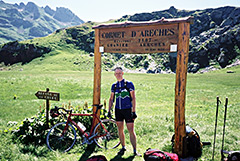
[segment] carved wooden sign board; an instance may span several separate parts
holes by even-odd
[[[175,45],[177,44],[178,36],[178,25],[175,24],[173,25],[151,26],[145,27],[144,26],[136,27],[119,28],[105,29],[100,30],[100,47],[103,46],[104,48],[104,52],[113,53],[136,53],[134,54],[143,53],[161,53],[170,52],[170,47],[171,45]]]
[[[176,52],[177,45],[178,41],[179,29],[178,22],[185,21],[192,21],[191,16],[186,18],[176,19],[165,19],[163,18],[159,20],[150,22],[128,22],[100,25],[93,28],[95,29],[99,29],[99,47],[102,47],[103,52],[112,53],[131,53],[135,54],[154,53],[163,53]]]
[[[95,31],[94,64],[94,79],[93,100],[93,104],[96,105],[100,104],[101,88],[101,53],[105,52],[108,53],[122,53],[137,54],[160,53],[164,53],[177,52],[176,80],[175,89],[175,134],[174,151],[181,157],[185,155],[186,151],[184,151],[185,147],[183,142],[186,135],[185,116],[185,104],[186,86],[187,70],[189,47],[190,27],[190,23],[193,23],[193,17],[183,17],[185,18],[169,19],[165,19],[163,18],[159,20],[146,22],[126,22],[110,24],[104,24],[93,27]]]

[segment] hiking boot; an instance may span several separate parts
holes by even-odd
[[[142,155],[136,152],[134,152],[134,156],[137,156],[142,157]]]
[[[121,151],[118,152],[118,155],[124,155],[124,154],[126,150],[127,149],[123,148],[119,150]]]

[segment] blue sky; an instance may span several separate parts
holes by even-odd
[[[193,10],[199,9],[214,8],[226,6],[233,6],[240,7],[240,0],[118,0],[120,1],[112,0],[3,0],[4,2],[13,4],[22,2],[26,4],[30,1],[36,4],[41,7],[45,7],[47,5],[56,11],[56,7],[65,7],[69,9],[85,22],[87,21],[102,22],[106,21],[110,19],[115,19],[120,18],[125,15],[132,15],[136,13],[159,11],[163,10],[168,9],[172,6],[178,9]]]

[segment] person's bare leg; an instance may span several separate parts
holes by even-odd
[[[124,122],[119,121],[115,122],[117,123],[118,131],[118,133],[121,145],[125,147],[125,142],[124,127]]]
[[[133,152],[135,156],[140,156],[141,158],[142,155],[137,153],[136,146],[137,148],[136,141],[136,135],[134,129],[134,123],[127,123],[127,128],[129,132],[130,138],[131,143],[133,148]]]
[[[136,150],[136,135],[134,131],[134,123],[127,123],[127,128],[130,136],[130,140],[134,150],[135,148]]]
[[[123,122],[120,121],[115,122],[117,123],[118,131],[118,133],[121,145],[122,145],[122,149],[118,152],[118,155],[123,155],[126,150],[125,147],[125,141],[124,126],[124,122],[122,121]]]

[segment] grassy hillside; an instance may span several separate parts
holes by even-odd
[[[84,160],[84,156],[100,154],[104,154],[109,160],[119,160],[116,156],[117,150],[104,150],[96,148],[93,152],[81,147],[77,143],[69,153],[64,154],[56,152],[50,152],[46,146],[27,146],[20,144],[13,143],[10,133],[3,132],[8,129],[7,124],[10,121],[16,121],[21,122],[24,118],[34,116],[39,110],[39,106],[44,106],[44,100],[38,100],[34,94],[39,90],[44,90],[49,87],[51,91],[60,93],[60,102],[51,101],[51,107],[57,106],[67,105],[70,101],[73,107],[83,106],[85,101],[90,105],[92,104],[93,82],[93,72],[89,71],[81,71],[85,69],[72,65],[71,60],[78,56],[85,57],[84,53],[70,54],[65,54],[71,51],[76,51],[66,49],[60,54],[51,53],[46,60],[39,58],[22,67],[15,66],[11,71],[0,71],[0,82],[1,86],[0,93],[0,105],[1,109],[0,118],[0,160]],[[240,93],[240,66],[229,69],[226,69],[203,74],[188,74],[187,82],[186,113],[186,122],[198,131],[201,137],[202,141],[209,141],[213,143],[213,137],[215,121],[216,97],[219,96],[223,104],[220,105],[215,156],[215,160],[220,160],[220,155],[222,132],[225,97],[229,97],[229,101],[226,126],[225,147],[226,150],[239,150],[240,144],[239,139],[240,115],[240,101],[239,97]],[[125,78],[134,82],[136,87],[137,105],[137,111],[138,117],[136,121],[136,132],[138,140],[138,151],[143,154],[148,147],[162,149],[160,150],[171,151],[171,138],[174,133],[174,100],[175,74],[135,74],[125,73]],[[110,87],[112,83],[116,81],[112,72],[102,72],[102,78],[101,103],[109,98]],[[127,151],[122,160],[131,160],[142,161],[143,158],[132,158],[132,151],[128,135],[126,135]],[[200,160],[210,160],[212,153],[212,146],[208,146],[203,148],[203,155]],[[92,60],[89,60],[88,68],[93,68]],[[233,71],[235,73],[227,73],[227,70]],[[63,57],[69,61],[62,61]],[[50,63],[56,61],[60,64]],[[18,70],[23,67],[23,71]]]
[[[66,43],[67,39],[69,39],[69,33],[66,32],[70,30],[78,28],[78,27],[73,27],[75,28],[70,28],[61,30],[57,30],[55,33],[51,34],[46,37],[42,38],[36,38],[32,40],[28,40],[20,42],[22,44],[32,44],[37,47],[46,47],[51,49],[51,52],[50,52],[32,60],[32,61],[24,65],[22,65],[22,63],[15,64],[10,66],[6,66],[2,65],[2,69],[5,70],[39,70],[43,71],[54,70],[74,70],[78,71],[82,70],[87,71],[91,71],[93,67],[93,57],[89,56],[89,53],[85,52],[85,51],[78,48],[79,47],[72,43]],[[89,31],[85,31],[81,30],[83,27],[88,25],[87,23],[79,27],[82,33],[83,34]]]

